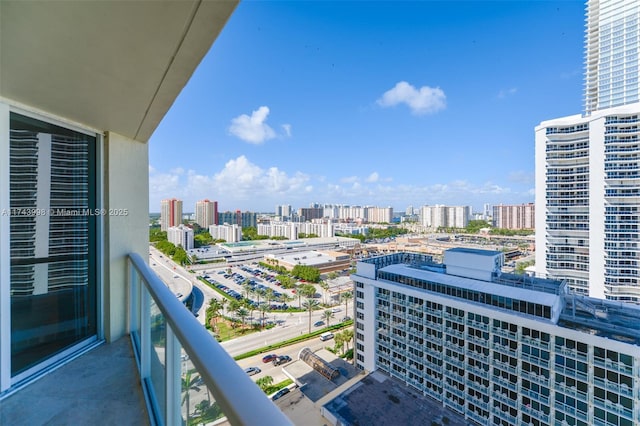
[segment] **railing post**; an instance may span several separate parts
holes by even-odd
[[[165,423],[168,425],[177,425],[182,424],[181,410],[182,394],[181,396],[182,388],[181,353],[181,346],[171,327],[167,324],[166,333],[166,388],[166,416]],[[189,413],[186,413],[186,419],[188,419]],[[189,392],[188,385],[186,391]]]

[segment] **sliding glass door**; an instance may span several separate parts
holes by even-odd
[[[96,172],[96,136],[69,129],[11,112],[9,141],[10,271],[11,375],[14,376],[56,356],[65,350],[97,334],[97,246],[96,225],[100,212],[97,208]]]

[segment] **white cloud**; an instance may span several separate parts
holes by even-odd
[[[268,116],[270,111],[267,106],[262,106],[252,112],[251,116],[244,114],[232,119],[229,129],[230,133],[244,141],[255,144],[261,144],[267,140],[275,138],[275,132],[266,122]]]
[[[354,183],[358,181],[360,179],[356,176],[348,176],[350,177],[345,177],[340,179],[340,182],[345,183]]]
[[[218,200],[220,211],[231,210],[272,211],[274,205],[286,203],[298,208],[313,202],[360,205],[391,206],[402,211],[407,205],[419,206],[439,204],[452,205],[468,205],[480,208],[484,203],[495,204],[515,204],[533,201],[534,192],[528,184],[521,188],[511,187],[504,183],[488,182],[477,184],[463,179],[447,182],[436,182],[421,184],[391,184],[392,179],[380,177],[379,172],[373,172],[365,178],[351,176],[336,180],[321,176],[314,177],[299,171],[291,173],[274,166],[265,168],[253,163],[245,155],[226,161],[221,169],[210,174],[176,168],[166,174],[151,167],[149,177],[150,211],[158,212],[161,199],[175,197],[183,200],[185,213],[193,211],[197,200],[205,198]]]
[[[446,97],[444,91],[437,87],[433,88],[428,86],[423,86],[418,89],[404,81],[396,83],[395,87],[385,92],[376,102],[383,107],[389,107],[404,103],[410,108],[413,114],[419,115],[435,113],[446,108]]]
[[[291,125],[289,124],[282,124],[281,126],[283,130],[286,137],[290,137],[291,135]]]
[[[517,93],[518,89],[514,87],[514,88],[505,89],[501,89],[498,94],[497,96],[499,99],[503,99],[509,96],[515,95]]]
[[[213,176],[213,182],[217,192],[238,198],[268,197],[279,194],[285,195],[301,191],[307,191],[308,175],[298,172],[290,176],[276,167],[271,167],[265,170],[252,163],[245,156],[241,156],[233,160],[227,162],[223,170]]]

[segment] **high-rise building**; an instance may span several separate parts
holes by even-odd
[[[640,5],[638,1],[630,0],[589,0],[587,4],[585,54],[585,112],[587,116],[594,111],[639,102],[638,72],[639,68],[638,56],[640,45],[640,39],[638,35],[640,15]]]
[[[471,213],[471,208],[468,206],[452,206],[437,205],[433,206],[423,206],[420,210],[421,221],[423,226],[435,229],[440,227],[451,228],[465,228],[468,224]]]
[[[625,301],[640,302],[640,106],[638,102],[638,64],[640,5],[639,1],[592,0],[587,3],[585,98],[585,114],[544,121],[535,129],[536,159],[536,267],[538,271],[564,279],[574,291],[594,297]]]
[[[498,228],[518,230],[523,229],[535,229],[535,203],[526,203],[528,204],[514,205],[502,205],[502,204],[493,206],[493,226]]]
[[[275,216],[280,217],[282,221],[283,220],[290,220],[291,218],[292,213],[292,209],[291,205],[277,205],[275,211]]]
[[[218,213],[218,224],[235,224],[243,228],[253,227],[256,228],[257,226],[257,213],[253,212],[242,212],[238,210],[234,212],[229,211],[223,212]]]
[[[195,218],[195,222],[203,228],[207,229],[211,225],[217,224],[218,216],[218,205],[217,201],[212,201],[205,199],[206,200],[197,201],[196,204]]]
[[[161,231],[167,231],[171,227],[177,226],[182,224],[182,201],[174,198],[170,199],[165,199],[161,201],[161,215],[160,219],[161,227]]]
[[[430,256],[412,253],[399,253],[358,261],[355,275],[350,275],[355,284],[355,340],[354,357],[357,367],[370,372],[378,370],[397,378],[418,392],[431,397],[478,425],[572,425],[576,426],[605,425],[637,425],[640,421],[640,333],[636,325],[640,320],[640,307],[568,293],[564,281],[521,275],[500,273],[505,254],[495,251],[457,248],[445,251],[443,263],[435,263]]]

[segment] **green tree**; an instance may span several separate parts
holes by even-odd
[[[187,423],[190,416],[190,394],[192,390],[198,392],[200,391],[199,384],[200,383],[199,376],[193,376],[193,370],[188,370],[182,377],[181,385],[182,389],[183,396],[182,401],[182,405],[186,405],[186,409]]]
[[[249,312],[243,307],[241,307],[236,310],[236,315],[240,318],[242,325],[243,330],[245,327],[245,321],[248,316],[249,316]]]
[[[284,275],[280,274],[282,275],[277,275],[276,278],[281,284],[282,288],[289,289],[294,287],[294,281],[290,276]]]
[[[151,228],[149,231],[149,240],[150,242],[154,242],[167,241],[167,232],[165,231],[161,231],[159,227],[155,228]]]
[[[348,315],[349,310],[348,309],[348,303],[352,298],[353,300],[353,296],[352,292],[348,291],[340,294],[340,298],[345,304],[345,311]]]
[[[202,232],[195,235],[194,236],[194,247],[198,248],[203,246],[207,246],[211,244],[213,240],[211,236],[208,232]]]
[[[255,383],[259,386],[262,391],[266,391],[273,383],[274,380],[272,376],[265,376],[258,379],[257,379]]]
[[[181,247],[176,247],[175,251],[172,257],[172,260],[177,263],[181,265],[185,265],[188,261],[188,256],[185,250]]]
[[[342,332],[344,342],[346,343],[346,348],[348,352],[349,349],[349,345],[352,340],[354,336],[354,330],[350,328],[348,328]]]
[[[217,319],[220,315],[220,311],[222,310],[223,306],[221,302],[217,299],[213,298],[210,301],[205,313],[206,324],[210,327],[216,332],[217,326]]]
[[[329,289],[329,285],[326,281],[322,280],[318,283],[321,288],[323,292],[323,302],[326,306],[326,296]]]
[[[336,333],[334,336],[334,351],[342,353],[344,350],[344,338],[342,334],[343,333]]]
[[[265,316],[268,311],[269,313],[269,305],[266,304],[266,303],[262,303],[258,305],[258,308],[261,314],[262,319],[261,323],[263,329],[265,326]]]
[[[323,317],[326,321],[328,326],[329,324],[330,326],[330,318],[331,320],[334,316],[334,312],[333,314],[332,310],[325,310],[323,313]]]
[[[310,284],[303,284],[298,287],[298,292],[302,294],[303,297],[310,298],[314,297],[316,293],[316,289],[314,285]]]
[[[302,304],[302,308],[306,309],[308,311],[309,317],[308,315],[309,323],[309,327],[308,331],[310,335],[311,329],[312,313],[319,305],[319,301],[312,299],[307,299]]]

